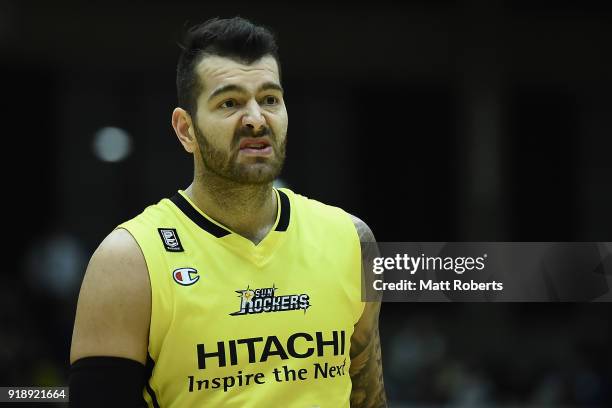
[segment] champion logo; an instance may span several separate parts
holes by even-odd
[[[180,268],[173,271],[173,277],[175,281],[179,284],[183,286],[188,286],[192,285],[198,281],[200,277],[196,269],[192,268]]]

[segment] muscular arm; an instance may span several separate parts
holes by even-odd
[[[108,356],[126,358],[145,364],[146,360],[151,307],[150,286],[146,264],[140,248],[130,233],[123,229],[116,229],[100,245],[91,258],[84,277],[79,296],[75,320],[70,356],[71,364],[83,357]]]
[[[92,408],[118,406],[143,406],[143,391],[147,377],[145,366],[147,352],[151,302],[149,280],[145,260],[137,243],[126,230],[119,229],[112,232],[100,245],[89,262],[79,295],[70,354],[71,367],[69,380],[71,408]]]
[[[351,360],[350,374],[352,382],[351,408],[378,408],[387,407],[383,378],[380,339],[378,325],[380,306],[380,302],[367,302],[362,315],[355,327],[351,342],[350,356]],[[375,242],[374,235],[368,226],[359,218],[352,216],[361,243]],[[375,245],[362,245],[362,268],[370,263],[377,254]]]

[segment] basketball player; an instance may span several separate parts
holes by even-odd
[[[188,188],[145,209],[140,215],[120,225],[105,238],[90,260],[79,295],[71,351],[70,401],[73,407],[385,407],[378,320],[380,302],[361,303],[361,267],[369,255],[360,250],[360,242],[374,242],[373,234],[364,222],[342,211],[272,185],[284,162],[288,120],[282,87],[277,47],[272,33],[241,18],[211,20],[188,31],[177,68],[178,107],[172,113],[172,125],[183,148],[194,157],[194,180]]]

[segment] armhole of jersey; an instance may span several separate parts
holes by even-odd
[[[354,322],[354,326],[358,323],[362,316],[364,312],[366,304],[363,300],[364,287],[364,283],[365,285],[363,271],[362,247],[358,233],[357,228],[350,213],[347,212],[340,208],[340,210],[345,216],[348,220],[351,226],[353,238],[357,249],[358,257],[357,263],[359,267],[357,267],[359,276],[357,277],[359,284],[358,286],[359,290],[359,306],[355,309],[357,309],[356,318]]]
[[[137,227],[128,226],[129,221],[116,227],[115,229],[123,229],[129,233],[132,237],[138,246],[145,261],[149,283],[150,297],[151,301],[150,314],[150,318],[148,336],[147,353],[149,356],[151,352],[150,345],[151,347],[150,339],[153,337],[151,332],[154,326],[154,320],[155,316],[154,311],[156,307],[156,300],[154,296],[154,292],[153,288],[156,284],[154,281],[152,271],[150,266],[151,262],[147,255],[148,251],[145,251],[140,240],[136,236],[137,232],[131,228],[137,229]]]
[[[154,361],[151,356],[154,352],[152,348],[151,340],[160,334],[151,333],[155,330],[159,330],[157,320],[157,314],[155,311],[159,306],[157,304],[158,300],[154,294],[154,287],[156,287],[157,283],[153,275],[152,265],[156,262],[149,257],[157,253],[153,250],[146,250],[143,246],[148,245],[148,241],[143,237],[139,240],[137,236],[140,234],[142,225],[131,220],[116,227],[116,229],[123,229],[127,231],[136,242],[144,258],[149,280],[150,297],[151,301],[150,318],[148,335],[147,354],[147,363],[146,365],[148,377],[146,379],[146,385],[143,391],[143,398],[149,407],[159,408],[157,396],[151,381],[153,377],[152,373],[154,364]]]
[[[362,263],[363,263],[362,256],[361,244],[359,244],[359,255],[360,259],[359,276],[359,303],[360,305],[357,320],[353,323],[356,325],[362,317],[365,310],[366,302],[363,301],[364,293],[365,287],[364,289],[365,282]]]

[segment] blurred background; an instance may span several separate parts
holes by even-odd
[[[79,287],[88,259],[101,240],[118,224],[192,181],[192,159],[181,148],[170,125],[170,114],[176,104],[175,71],[182,28],[212,17],[240,15],[270,27],[278,34],[289,121],[288,158],[282,180],[293,190],[356,214],[369,224],[379,241],[612,241],[612,6],[609,2],[528,0],[406,0],[400,6],[389,0],[343,6],[321,1],[295,2],[121,1],[109,0],[97,2],[0,0],[0,64],[5,204],[5,267],[0,284],[0,385],[66,385],[70,339]],[[384,303],[380,323],[387,390],[391,407],[612,407],[612,311],[608,303],[486,304],[452,303]]]

